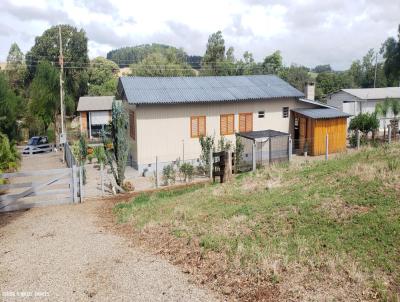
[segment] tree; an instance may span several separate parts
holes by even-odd
[[[247,51],[245,51],[243,55],[243,58],[236,62],[237,70],[237,74],[240,75],[249,75],[260,74],[261,70],[260,66],[254,61],[253,54]]]
[[[379,121],[375,113],[360,113],[350,121],[349,128],[349,130],[353,130],[353,131],[357,130],[361,131],[366,137],[370,132],[373,132],[379,129]]]
[[[380,116],[384,118],[384,137],[386,137],[386,119],[387,115],[390,110],[392,104],[390,99],[388,98],[386,98],[384,102],[380,102],[376,104],[375,108],[375,112],[377,116]]]
[[[326,97],[328,94],[339,90],[345,88],[349,88],[353,87],[353,79],[348,72],[322,72],[317,75],[316,80],[316,97],[321,101],[325,101]]]
[[[40,118],[44,124],[45,132],[49,127],[52,122],[53,123],[56,137],[58,137],[59,130],[57,123],[57,119],[60,109],[60,102],[59,73],[58,69],[53,66],[48,62],[41,62],[37,67],[36,73],[30,87],[30,96],[31,100],[29,108],[32,114]]]
[[[398,30],[398,41],[395,40],[395,38],[391,37],[386,40],[383,45],[381,51],[385,60],[383,68],[386,77],[388,82],[389,86],[398,86],[400,82],[400,24]]]
[[[309,69],[303,66],[293,64],[289,67],[282,68],[278,74],[280,77],[286,81],[299,90],[302,91],[304,90],[304,86],[306,82],[311,80],[311,78],[309,74]]]
[[[333,72],[332,68],[331,68],[330,64],[327,64],[323,65],[317,65],[313,70],[313,72],[318,73],[329,72]]]
[[[184,61],[182,61],[176,56],[172,53],[168,54],[154,53],[148,56],[139,63],[133,64],[130,66],[131,70],[131,74],[135,76],[158,76],[162,77],[171,76],[192,76],[196,75],[194,70]]]
[[[112,106],[112,118],[110,130],[111,130],[112,146],[112,151],[105,149],[108,162],[111,168],[111,170],[118,186],[121,187],[122,186],[125,178],[125,169],[126,167],[129,149],[128,136],[127,138],[128,121],[128,117],[123,105],[121,101],[114,100]],[[105,133],[103,132],[103,139],[104,149],[107,146]],[[116,165],[116,171],[114,166],[114,162]],[[120,191],[124,191],[120,188],[119,189]]]
[[[119,69],[118,65],[114,62],[106,59],[102,57],[97,57],[91,61],[90,66],[88,70],[88,81],[89,89],[88,94],[93,96],[98,95],[115,95],[117,86],[117,82]]]
[[[6,78],[4,74],[0,73],[0,132],[6,134],[10,140],[18,139],[18,126],[17,121],[23,111],[21,109],[22,105],[22,99],[14,93],[14,91],[10,89]]]
[[[6,135],[0,132],[0,171],[11,172],[17,169],[18,166],[20,162],[20,155],[14,143],[11,143]]]
[[[6,72],[10,85],[14,91],[18,95],[24,95],[25,89],[24,90],[27,77],[27,68],[24,62],[24,56],[18,45],[15,43],[13,43],[10,48],[7,58]]]
[[[263,68],[265,73],[273,74],[277,74],[282,68],[283,66],[282,61],[282,57],[279,49],[272,54],[266,57],[265,58],[262,64]]]
[[[65,69],[65,91],[76,103],[80,96],[87,94],[88,88],[87,82],[88,80],[87,69],[89,61],[88,54],[88,40],[83,29],[79,30],[75,27],[68,25],[60,25],[62,38],[64,63]],[[29,67],[29,75],[32,81],[38,67],[38,62],[47,61],[59,66],[59,26],[53,26],[45,31],[41,36],[35,38],[35,44],[26,55],[26,60]]]
[[[225,42],[222,35],[222,31],[218,31],[210,35],[207,44],[205,53],[203,57],[202,64],[202,74],[211,75],[224,75],[225,71],[221,69],[221,64],[223,64],[225,60]]]

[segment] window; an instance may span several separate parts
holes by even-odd
[[[129,121],[130,137],[134,140],[136,140],[136,131],[135,116],[135,112],[131,111],[129,113]]]
[[[197,138],[201,136],[205,136],[206,134],[206,117],[204,116],[194,116],[192,117],[191,118],[191,124],[190,126],[191,138]]]
[[[282,110],[282,114],[283,118],[288,118],[289,116],[289,107],[283,107]]]
[[[240,113],[239,116],[239,132],[249,132],[253,130],[253,113]]]
[[[223,135],[227,135],[234,134],[234,114],[224,114],[220,116],[220,134]]]
[[[265,111],[258,111],[258,118],[264,118],[265,116]]]

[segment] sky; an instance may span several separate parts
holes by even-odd
[[[189,55],[203,55],[210,34],[219,30],[223,33],[226,47],[233,46],[235,50],[235,58],[241,58],[244,51],[252,52],[257,62],[276,50],[280,50],[286,65],[294,63],[312,67],[322,64],[329,64],[337,70],[347,69],[354,60],[362,58],[370,48],[379,50],[383,42],[390,36],[396,37],[400,19],[400,0],[216,0],[33,0],[0,0],[0,62],[5,61],[11,43],[16,42],[25,53],[34,45],[34,38],[53,25],[67,23],[85,30],[89,41],[89,57],[105,56],[107,52],[118,47],[131,46],[147,43],[163,43],[183,48]]]

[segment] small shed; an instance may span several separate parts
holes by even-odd
[[[255,163],[258,165],[262,165],[277,161],[288,160],[289,156],[289,133],[269,129],[265,130],[246,132],[242,132],[235,134],[242,143],[244,147],[243,153],[242,166],[241,168],[252,167],[253,159],[255,155]]]
[[[110,122],[111,116],[112,104],[114,100],[114,96],[84,96],[79,99],[77,110],[80,115],[80,127],[81,133],[86,135],[90,138],[95,136],[99,136],[101,129]]]
[[[316,109],[292,109],[293,126],[293,145],[295,150],[301,153],[307,151],[309,155],[321,155],[326,153],[326,135],[328,135],[328,153],[336,153],[346,149],[347,125],[347,119],[350,115],[334,108],[318,108]]]

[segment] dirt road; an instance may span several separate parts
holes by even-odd
[[[101,201],[88,201],[82,204],[36,208],[28,211],[10,214],[0,214],[0,301],[148,301],[216,301],[215,297],[209,291],[197,287],[189,282],[186,275],[167,262],[131,246],[129,242],[100,226],[102,222],[97,214]],[[23,295],[31,297],[27,298],[18,297]]]

